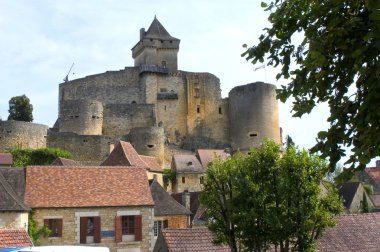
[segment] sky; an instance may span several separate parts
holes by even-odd
[[[233,87],[259,81],[270,83],[279,86],[286,84],[285,80],[278,81],[274,78],[278,70],[268,67],[253,71],[261,65],[253,65],[240,56],[244,51],[243,44],[251,46],[258,42],[258,38],[269,25],[267,19],[269,14],[260,7],[261,1],[253,0],[228,1],[224,0],[142,0],[138,1],[118,0],[32,0],[0,0],[0,86],[0,116],[5,121],[8,116],[8,103],[11,97],[25,94],[30,100],[33,106],[34,122],[53,126],[58,114],[58,87],[74,62],[69,80],[113,70],[119,70],[133,65],[131,49],[138,41],[140,28],[148,29],[155,16],[172,36],[181,40],[178,56],[178,65],[180,70],[195,72],[208,72],[217,76],[221,81],[222,96],[226,97]],[[315,139],[318,131],[327,129],[328,108],[324,105],[319,106],[309,115],[304,116],[300,119],[291,117],[291,101],[284,104],[279,102],[280,125],[283,129],[283,136],[290,135],[295,143],[302,148],[310,148],[316,143]]]

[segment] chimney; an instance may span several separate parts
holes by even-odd
[[[380,167],[380,160],[376,160],[376,167]]]
[[[145,35],[145,28],[141,28],[140,31],[140,40],[142,40]]]
[[[182,194],[182,205],[188,209],[190,210],[190,194],[186,189]]]

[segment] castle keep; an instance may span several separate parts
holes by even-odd
[[[208,73],[197,73],[178,70],[177,58],[180,40],[170,35],[160,22],[155,17],[148,30],[141,29],[138,43],[131,49],[135,65],[119,71],[111,71],[61,83],[59,87],[59,113],[57,122],[47,135],[47,146],[65,149],[73,153],[75,159],[83,162],[104,160],[110,152],[117,140],[123,139],[131,142],[139,154],[157,156],[162,164],[169,162],[172,154],[195,150],[199,148],[228,148],[245,151],[258,145],[266,137],[274,139],[277,143],[281,142],[278,114],[278,107],[274,85],[259,82],[233,88],[230,92],[228,98],[221,98],[220,81],[215,75]]]

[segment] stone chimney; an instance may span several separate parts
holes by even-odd
[[[182,194],[182,205],[188,209],[190,210],[190,192],[186,191],[185,190]]]

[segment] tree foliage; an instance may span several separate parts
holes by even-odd
[[[33,217],[34,217],[34,212],[33,210],[29,213],[28,222],[28,233],[34,246],[38,246],[41,245],[40,238],[41,235],[48,236],[51,234],[51,230],[45,225],[38,229],[35,221]]]
[[[201,201],[207,208],[207,214],[210,219],[208,226],[216,235],[216,242],[228,244],[233,252],[239,249],[243,251],[266,251],[271,245],[277,247],[281,251],[315,251],[315,239],[319,237],[325,228],[334,225],[334,215],[342,211],[342,204],[335,189],[331,188],[326,192],[321,192],[320,183],[327,169],[326,163],[317,156],[311,155],[306,150],[300,151],[291,146],[285,150],[284,154],[280,158],[280,147],[270,140],[263,144],[258,150],[252,149],[249,155],[243,158],[239,153],[224,161],[217,160],[208,168],[204,183],[204,189],[201,195]]]
[[[294,116],[300,117],[306,113],[310,113],[318,103],[328,103],[330,108],[329,129],[318,133],[317,142],[311,151],[321,151],[323,157],[329,157],[331,171],[341,157],[345,155],[344,146],[352,148],[352,154],[346,163],[350,165],[352,169],[356,167],[363,168],[372,158],[380,155],[380,137],[379,133],[380,111],[376,108],[380,107],[380,86],[378,82],[380,74],[380,1],[374,0],[274,0],[269,3],[261,3],[265,10],[270,11],[269,20],[271,27],[264,29],[265,33],[260,36],[258,44],[247,49],[242,56],[254,63],[267,61],[268,65],[276,67],[280,65],[281,69],[276,77],[290,79],[290,83],[278,90],[278,98],[283,102],[290,97],[294,98],[293,106]],[[304,35],[301,43],[294,43],[295,36]]]
[[[50,165],[55,159],[59,157],[66,158],[71,158],[71,154],[67,151],[61,149],[55,148],[44,148],[33,150],[35,149],[22,149],[17,148],[9,150],[13,157],[13,167],[25,167],[28,165]]]
[[[168,187],[170,183],[172,187],[173,186],[176,184],[176,172],[171,170],[172,169],[164,169],[163,174],[163,182],[165,187]]]
[[[8,112],[9,112],[8,120],[22,121],[31,122],[33,121],[33,116],[32,111],[33,113],[33,107],[28,97],[24,94],[25,95],[12,97],[9,101],[9,108]]]

